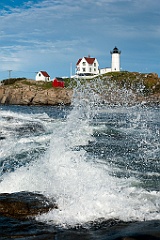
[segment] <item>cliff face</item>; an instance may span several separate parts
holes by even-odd
[[[67,105],[71,103],[72,95],[72,90],[63,88],[54,88],[44,89],[39,85],[37,85],[37,83],[32,85],[32,81],[28,81],[29,85],[25,84],[22,80],[22,82],[17,82],[14,84],[1,86],[0,89],[0,104],[22,105],[54,105],[63,104]]]

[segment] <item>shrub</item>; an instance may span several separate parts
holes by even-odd
[[[18,81],[26,80],[26,78],[12,78],[8,79],[5,79],[0,82],[4,85],[9,85],[13,84]]]

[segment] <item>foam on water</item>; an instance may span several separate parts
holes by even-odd
[[[90,123],[99,110],[96,104],[98,100],[96,95],[91,92],[89,96],[77,94],[74,101],[74,106],[72,110],[65,121],[52,122],[51,128],[53,132],[50,138],[50,144],[46,152],[43,156],[26,166],[17,169],[13,172],[6,173],[3,177],[0,187],[0,192],[36,191],[41,192],[48,197],[54,197],[58,205],[58,209],[50,211],[49,213],[37,217],[38,220],[45,221],[63,226],[73,225],[95,220],[99,218],[111,219],[112,218],[120,219],[125,221],[138,220],[160,219],[159,208],[160,210],[160,192],[156,191],[147,191],[139,186],[139,181],[133,177],[127,178],[118,178],[110,175],[109,172],[111,170],[109,166],[104,167],[100,159],[90,155],[82,148],[76,148],[79,146],[85,145],[90,141],[94,140],[93,133],[94,127]],[[134,123],[138,121],[138,117]],[[34,120],[32,115],[32,120]]]

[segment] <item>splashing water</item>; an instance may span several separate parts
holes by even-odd
[[[58,205],[58,209],[50,211],[50,212],[37,217],[37,220],[44,221],[63,226],[74,225],[96,220],[100,218],[111,219],[120,219],[125,221],[138,220],[160,219],[159,211],[160,207],[160,193],[157,189],[149,191],[142,187],[141,182],[130,165],[129,158],[131,154],[115,155],[103,154],[107,147],[103,145],[117,137],[124,137],[125,140],[131,136],[133,142],[137,140],[138,152],[139,156],[144,156],[137,159],[131,158],[132,163],[138,161],[144,162],[151,157],[159,154],[158,128],[148,128],[145,111],[139,112],[136,107],[109,107],[100,105],[100,96],[102,87],[97,90],[98,94],[94,91],[95,87],[92,82],[92,86],[79,87],[75,92],[73,100],[73,107],[65,119],[61,120],[52,121],[46,124],[46,119],[38,121],[53,132],[51,135],[41,135],[41,142],[45,141],[49,142],[44,153],[31,161],[26,165],[17,168],[12,172],[4,173],[0,186],[0,192],[37,191],[41,192],[48,197],[54,197]],[[127,119],[121,119],[115,122],[117,113],[120,116],[127,115]],[[95,132],[102,135],[102,144],[97,138]],[[85,147],[92,143],[92,153]],[[119,170],[123,171],[124,175],[120,177],[116,174]],[[148,113],[147,117],[151,119],[154,116]],[[94,147],[99,154],[94,154]],[[26,145],[27,138],[22,142]],[[122,168],[122,163],[125,164],[125,169]],[[141,136],[136,138],[139,131]],[[39,135],[37,141],[37,146],[39,143]],[[35,137],[30,141],[36,141]],[[107,119],[105,114],[110,115]],[[33,116],[31,120],[36,121]],[[113,146],[110,152],[114,151]],[[126,172],[130,175],[126,177]],[[119,129],[116,131],[115,126]],[[140,172],[143,170],[135,170]],[[109,128],[114,125],[114,128]]]

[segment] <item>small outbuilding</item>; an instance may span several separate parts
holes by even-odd
[[[46,81],[46,82],[50,81],[50,77],[49,74],[45,71],[39,71],[36,76],[36,81]]]
[[[52,87],[60,87],[64,88],[65,84],[63,78],[57,77],[52,81]]]

